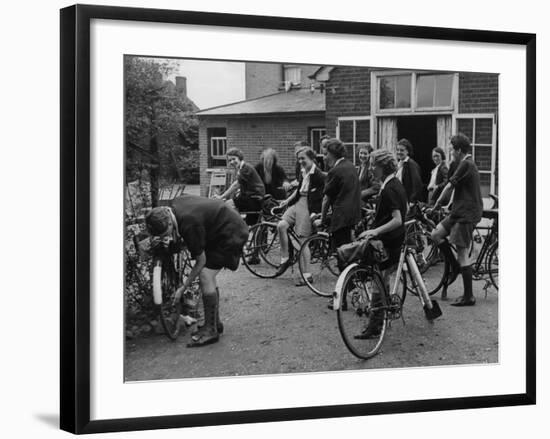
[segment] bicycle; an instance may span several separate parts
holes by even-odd
[[[242,261],[245,266],[251,273],[260,278],[276,278],[284,273],[277,273],[280,266],[281,256],[281,249],[277,225],[278,221],[263,221],[252,226],[249,230],[249,237],[243,249]],[[289,266],[293,266],[297,263],[300,253],[301,244],[299,239],[292,226],[287,231],[288,237],[288,246]],[[270,218],[280,220],[280,214],[276,212],[277,207],[273,207],[270,212]]]
[[[170,340],[175,341],[180,333],[182,311],[187,307],[195,308],[193,320],[197,320],[202,313],[195,307],[201,303],[198,280],[194,280],[192,288],[177,301],[174,301],[174,295],[181,286],[191,270],[191,256],[188,250],[179,243],[175,243],[172,238],[161,240],[153,240],[151,250],[153,258],[153,269],[152,284],[154,307],[165,334]]]
[[[333,307],[336,311],[339,331],[346,346],[353,355],[361,359],[369,359],[379,353],[389,325],[392,320],[403,318],[403,306],[408,288],[407,283],[409,279],[419,298],[427,320],[431,323],[442,314],[437,301],[431,299],[426,288],[416,261],[415,249],[405,241],[401,250],[399,261],[390,281],[391,291],[385,284],[382,273],[377,263],[369,261],[354,262],[347,266],[339,276],[333,296],[334,300]],[[368,338],[359,338],[372,319],[376,319],[381,323],[380,332]],[[406,226],[411,225],[413,220],[406,222]]]

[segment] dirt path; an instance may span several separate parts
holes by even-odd
[[[462,283],[460,277],[449,291],[449,301],[443,301],[436,295],[444,314],[433,324],[426,322],[417,297],[407,296],[404,311],[406,326],[399,320],[392,323],[379,355],[367,361],[357,360],[345,347],[338,331],[336,313],[326,308],[327,300],[314,295],[306,287],[296,288],[290,273],[276,280],[262,280],[251,275],[243,266],[236,272],[225,271],[220,275],[221,295],[220,313],[226,328],[220,342],[206,347],[193,349],[185,348],[190,336],[186,333],[173,343],[160,334],[126,341],[125,376],[127,381],[216,376],[250,375],[395,367],[410,367],[498,362],[498,295],[491,288],[486,299],[482,290],[483,282],[473,282],[477,303],[475,307],[459,308],[450,306],[451,301],[460,294]]]

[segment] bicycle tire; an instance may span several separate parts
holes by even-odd
[[[356,357],[365,360],[373,357],[379,352],[385,336],[388,324],[387,303],[387,298],[384,284],[379,272],[356,265],[342,273],[341,276],[345,276],[341,289],[341,305],[337,312],[338,328],[347,349]],[[370,338],[361,340],[356,338],[369,323],[373,317],[375,311],[379,313],[378,317],[381,322],[380,333]],[[380,294],[380,304],[374,306],[372,300],[372,293],[376,288]],[[367,283],[373,284],[367,287]],[[369,289],[371,290],[369,298]]]
[[[326,234],[318,233],[307,238],[302,244],[300,248],[298,257],[300,274],[303,280],[312,292],[321,297],[332,297],[339,273],[336,254],[331,251],[331,246],[330,237]],[[310,260],[308,261],[309,269],[306,271],[305,263],[302,257],[305,248],[308,248],[310,252]]]
[[[432,296],[442,289],[448,279],[450,268],[450,264],[445,255],[433,244],[428,256],[422,256],[423,260],[419,260],[420,256],[417,252],[415,259],[421,273],[429,295]],[[407,284],[408,291],[415,296],[418,296],[417,291],[413,288],[411,283]],[[407,242],[411,242],[408,236],[407,238]],[[414,234],[419,232],[414,232]],[[431,237],[429,239],[431,242]]]
[[[489,279],[497,291],[499,290],[498,283],[498,241],[493,243],[488,251],[487,260],[487,265],[486,269],[489,275]]]
[[[174,269],[173,264],[171,267],[169,261],[159,259],[154,263],[153,276],[153,288],[155,297],[154,301],[157,315],[166,335],[170,340],[175,341],[178,337],[180,330],[180,317],[182,306],[181,299],[174,304],[172,299],[178,286],[177,274]]]
[[[243,263],[250,272],[257,277],[266,279],[271,278],[275,278],[278,276],[277,271],[280,265],[281,254],[280,251],[280,245],[277,227],[274,223],[263,222],[252,226],[249,231],[249,237],[244,247],[242,257]],[[252,260],[256,257],[256,261]]]

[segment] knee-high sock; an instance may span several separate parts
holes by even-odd
[[[463,280],[464,292],[464,298],[468,299],[473,297],[472,274],[472,268],[469,264],[468,266],[465,266],[461,267],[461,271]]]

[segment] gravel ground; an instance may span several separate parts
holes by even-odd
[[[201,377],[328,371],[396,367],[415,367],[498,362],[498,295],[494,289],[489,289],[486,299],[482,288],[485,282],[473,282],[477,303],[475,307],[457,308],[449,305],[462,292],[461,277],[448,290],[448,301],[442,301],[438,294],[434,296],[439,302],[444,314],[432,324],[426,321],[419,300],[408,294],[404,308],[405,326],[401,320],[393,321],[378,356],[366,361],[357,359],[346,349],[338,330],[336,312],[327,309],[327,299],[316,296],[306,287],[296,288],[290,272],[275,280],[257,279],[242,266],[236,272],[224,271],[218,276],[221,289],[220,314],[225,325],[225,331],[218,343],[200,348],[186,348],[190,333],[181,334],[176,342],[169,341],[164,335],[153,335],[125,341],[125,380],[131,381]]]

